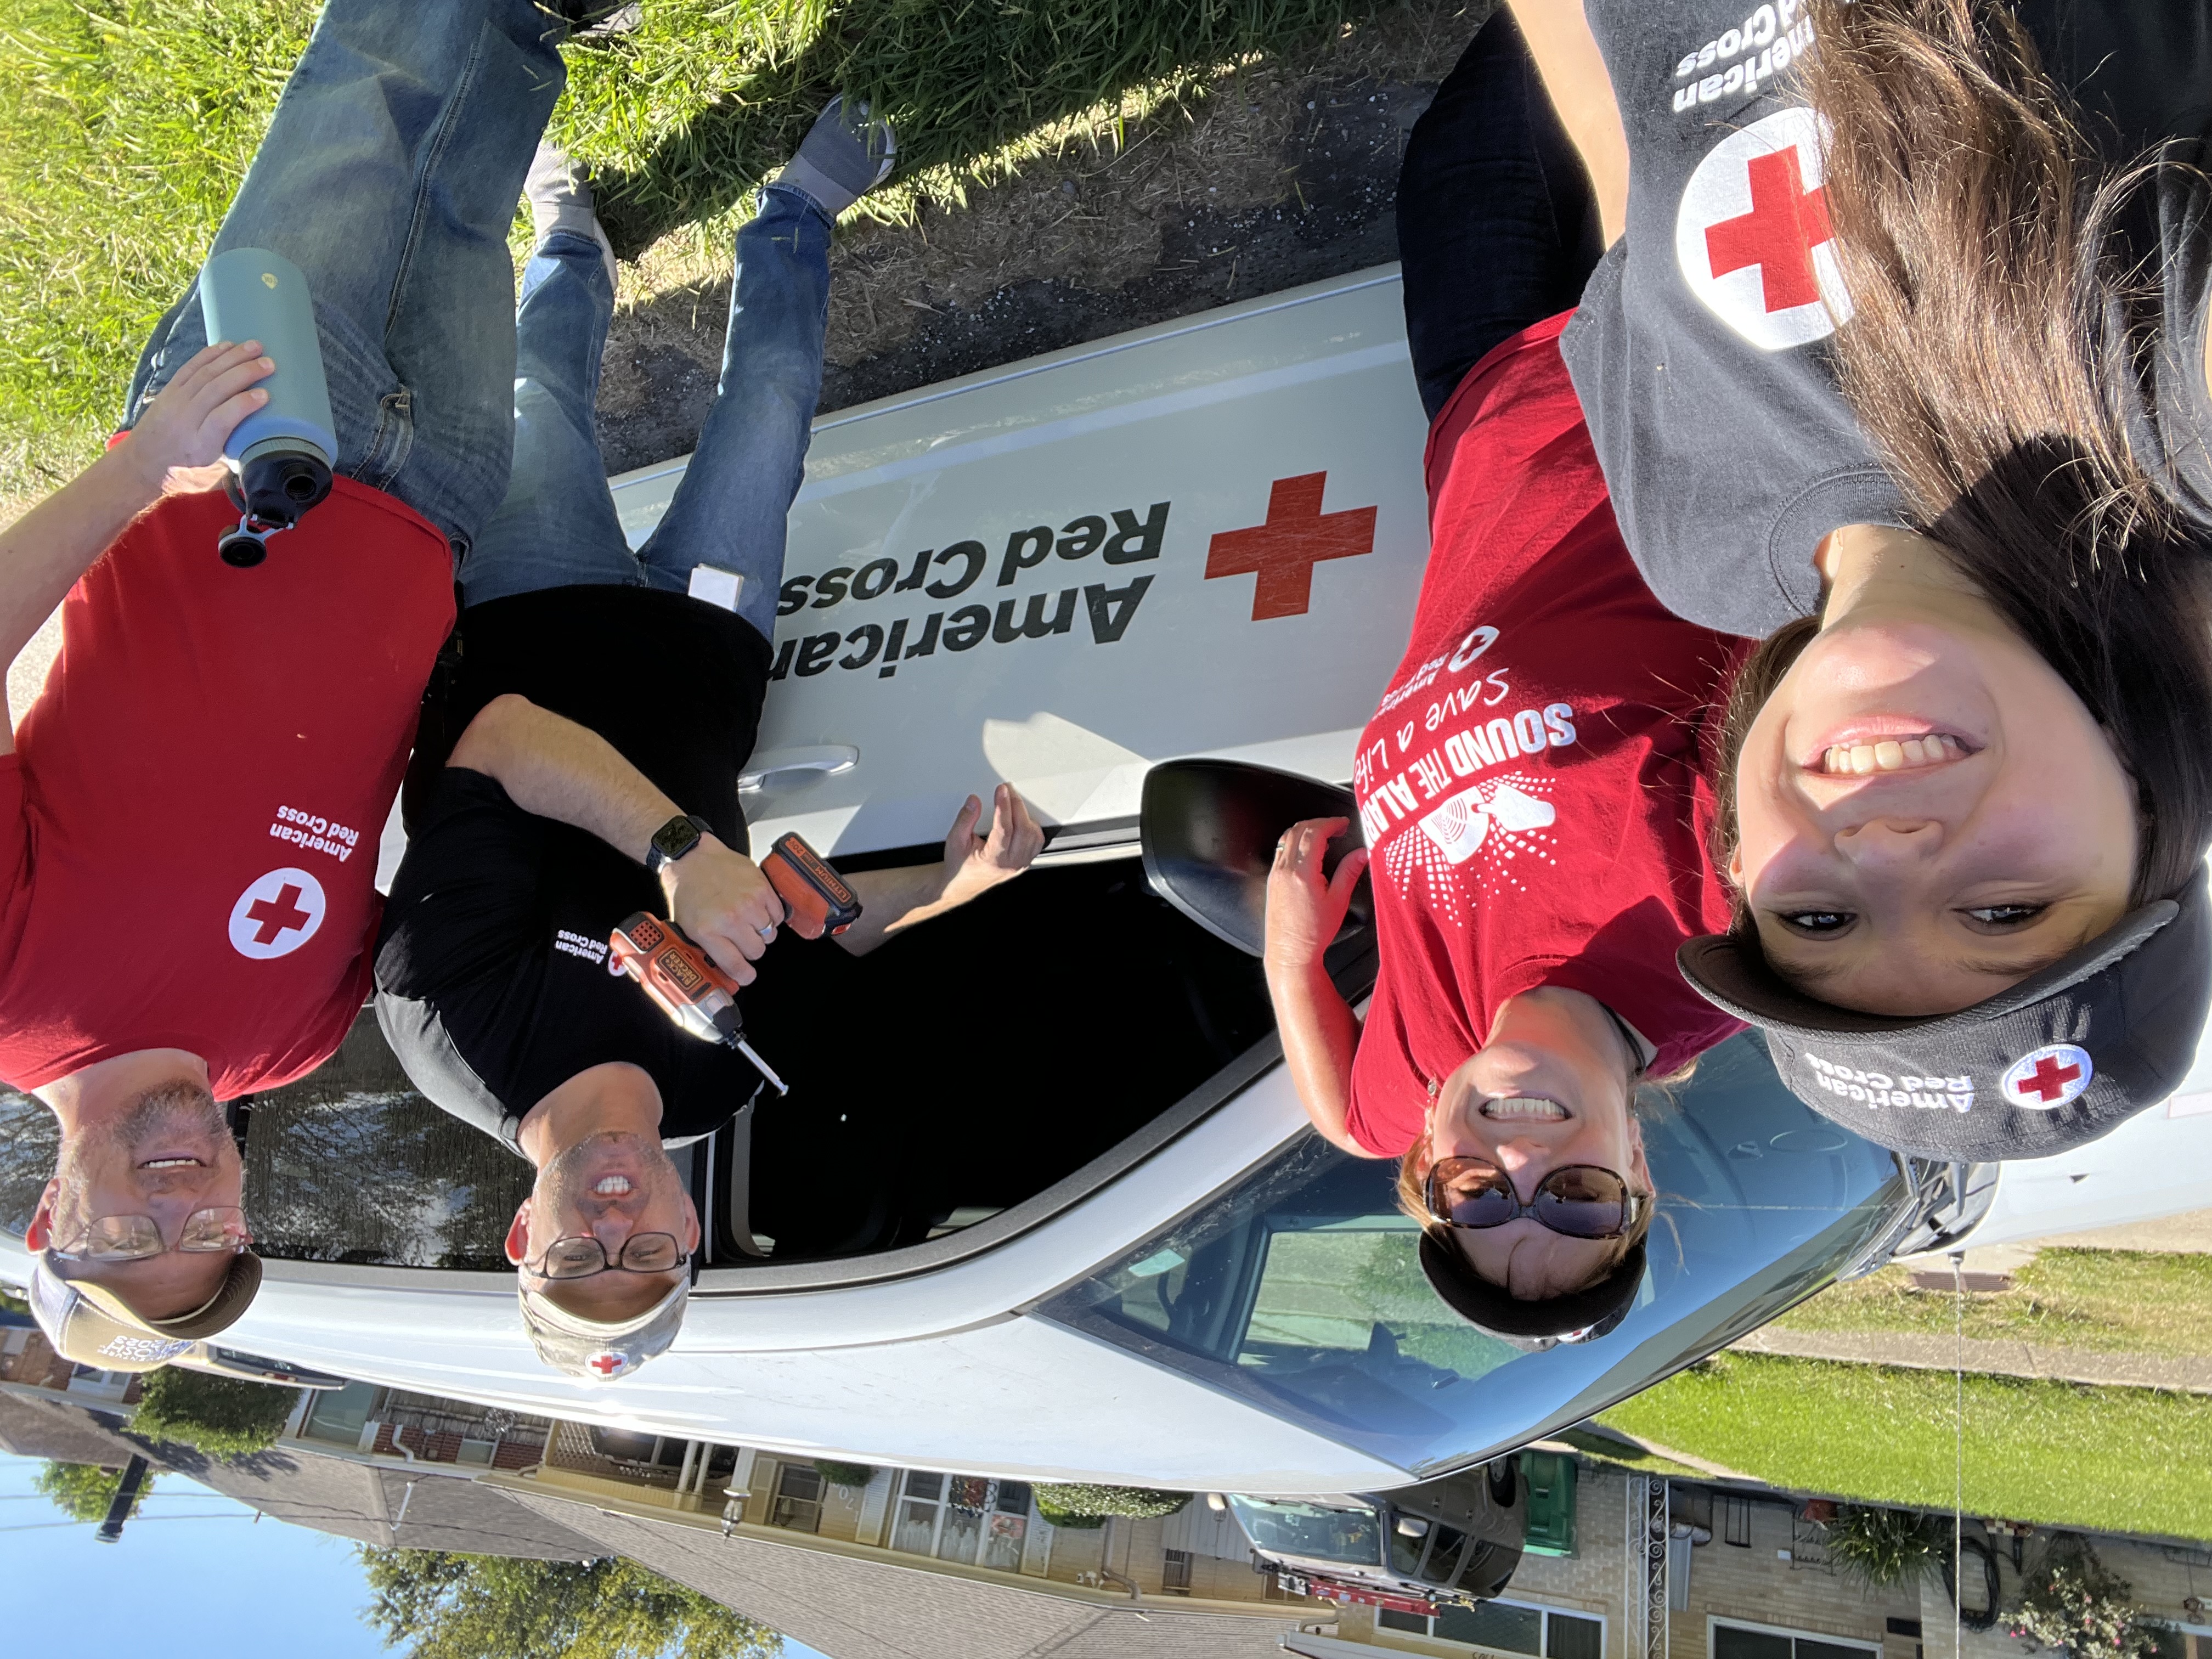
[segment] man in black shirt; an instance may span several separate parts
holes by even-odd
[[[799,487],[819,383],[833,217],[890,170],[889,125],[834,100],[739,235],[722,380],[692,461],[654,536],[633,554],[618,523],[595,440],[592,408],[613,294],[613,262],[580,175],[556,151],[542,151],[528,189],[538,235],[519,308],[515,465],[508,495],[464,567],[460,665],[418,741],[407,854],[392,888],[377,954],[378,1014],[386,1036],[424,1095],[528,1157],[539,1173],[509,1232],[526,1324],[546,1362],[576,1376],[610,1381],[667,1348],[679,1323],[701,1223],[665,1149],[708,1134],[747,1105],[761,1080],[742,1055],[684,1034],[606,960],[611,928],[638,909],[669,916],[742,985],[784,921],[784,906],[749,857],[736,780],[751,750],[765,690],[789,503]],[[955,821],[941,864],[853,875],[865,914],[838,942],[857,953],[1021,872],[1042,838],[1016,792],[1000,785],[989,836],[976,836],[984,803],[972,796]]]

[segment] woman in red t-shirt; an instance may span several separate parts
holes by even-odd
[[[1401,1200],[1424,1228],[1423,1265],[1440,1296],[1479,1326],[1511,1338],[1548,1338],[1611,1328],[1636,1297],[1655,1195],[1632,1107],[1642,1076],[1672,1073],[1741,1027],[1689,988],[1674,964],[1684,940],[1726,924],[1728,900],[1709,860],[1708,721],[1746,643],[1680,620],[1653,599],[1621,541],[1557,339],[1599,245],[1583,175],[1541,94],[1510,16],[1501,11],[1481,32],[1414,131],[1399,193],[1409,341],[1433,424],[1426,460],[1433,547],[1405,658],[1362,738],[1353,770],[1364,842],[1324,879],[1323,854],[1344,820],[1306,821],[1284,835],[1269,883],[1265,963],[1292,1079],[1318,1132],[1356,1156],[1401,1158]],[[1337,993],[1321,961],[1370,859],[1380,963],[1364,1021]],[[1486,273],[1479,301],[1468,295],[1468,270]]]

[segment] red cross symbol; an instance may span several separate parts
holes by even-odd
[[[628,1363],[626,1356],[610,1352],[592,1355],[585,1362],[588,1368],[599,1373],[603,1378],[611,1376],[625,1368]]]
[[[306,927],[313,918],[311,913],[297,906],[303,890],[296,884],[285,884],[275,900],[257,900],[246,911],[247,919],[256,923],[255,943],[264,945],[272,943],[284,933]]]
[[[1747,165],[1753,207],[1749,213],[1709,226],[1705,233],[1709,260],[1715,279],[1753,265],[1760,269],[1764,304],[1769,313],[1818,301],[1820,296],[1810,250],[1832,239],[1823,189],[1804,190],[1797,149],[1793,147],[1753,157]]]
[[[2033,1091],[2046,1103],[2057,1100],[2065,1092],[2066,1086],[2081,1077],[2081,1068],[2075,1065],[2061,1066],[2055,1056],[2045,1054],[2038,1060],[2034,1072],[2014,1085],[2015,1091],[2024,1097]]]
[[[1255,621],[1306,613],[1310,609],[1312,567],[1321,561],[1366,555],[1372,550],[1376,510],[1373,506],[1324,514],[1321,512],[1326,471],[1274,480],[1264,525],[1216,533],[1209,543],[1206,579],[1256,574],[1251,618]]]

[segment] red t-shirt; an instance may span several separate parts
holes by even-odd
[[[205,1058],[218,1098],[277,1085],[307,1073],[337,1048],[369,993],[379,838],[403,772],[422,691],[453,616],[452,561],[445,537],[394,498],[344,478],[297,528],[273,538],[265,562],[241,571],[220,562],[216,544],[238,517],[220,492],[166,498],[129,527],[76,586],[64,605],[62,650],[0,768],[0,1079],[27,1090],[121,1053],[155,1047],[183,1048]]]
[[[1729,904],[1705,852],[1714,806],[1704,746],[1729,678],[1750,643],[1686,623],[1664,611],[1650,592],[1621,540],[1577,401],[1558,349],[1561,315],[1504,342],[1468,374],[1433,426],[1426,460],[1433,544],[1406,655],[1362,740],[1353,777],[1371,863],[1381,968],[1353,1066],[1346,1127],[1364,1148],[1400,1155],[1421,1132],[1430,1080],[1441,1080],[1480,1046],[1503,1000],[1541,984],[1576,988],[1601,1000],[1658,1048],[1653,1070],[1666,1073],[1742,1027],[1692,991],[1675,969],[1674,951],[1686,938],[1726,927]]]

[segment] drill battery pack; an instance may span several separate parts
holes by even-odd
[[[790,917],[817,923],[823,932],[834,935],[845,932],[861,915],[862,908],[857,895],[836,871],[799,835],[788,832],[777,839],[759,866],[786,905]]]

